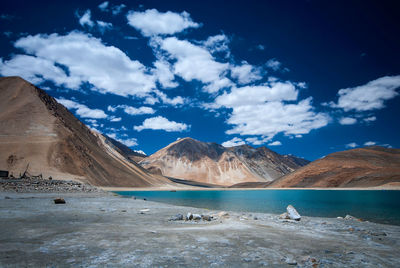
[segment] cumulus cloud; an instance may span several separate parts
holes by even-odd
[[[339,122],[342,125],[352,125],[357,123],[357,119],[356,118],[348,117],[344,117],[340,119]]]
[[[130,59],[126,54],[116,47],[104,45],[101,40],[79,32],[72,32],[66,35],[50,34],[52,35],[44,35],[40,34],[21,38],[15,43],[15,47],[19,48],[34,56],[16,57],[7,62],[0,62],[1,75],[12,75],[12,70],[19,74],[18,69],[23,68],[24,72],[22,76],[26,79],[32,82],[37,82],[42,77],[53,82],[57,85],[64,85],[72,89],[78,89],[82,83],[87,82],[93,85],[91,89],[103,93],[110,93],[122,96],[135,96],[144,97],[156,88],[154,76],[150,74],[150,70],[138,61]],[[63,66],[68,70],[68,74],[59,68],[55,64]],[[30,66],[31,70],[27,71],[25,66]],[[31,81],[32,77],[36,81]],[[32,61],[36,64],[31,65]],[[48,73],[50,69],[51,74]]]
[[[91,12],[90,10],[86,10],[86,12],[79,18],[79,22],[81,26],[85,26],[86,25],[90,27],[93,27],[94,26],[94,22],[91,19]]]
[[[236,79],[238,83],[242,85],[257,81],[263,78],[262,75],[262,70],[263,69],[252,66],[245,61],[240,65],[234,65],[230,67],[231,73],[232,78]]]
[[[169,132],[181,132],[189,129],[190,127],[191,126],[183,123],[179,123],[174,121],[170,121],[166,118],[161,116],[157,116],[155,117],[145,119],[142,125],[132,127],[137,131],[141,131],[145,129],[159,130],[163,130]]]
[[[254,145],[260,145],[265,143],[271,138],[267,137],[263,137],[261,138],[255,137],[248,137],[250,138],[246,138],[246,141]]]
[[[92,109],[87,107],[87,106],[74,101],[62,98],[56,100],[63,105],[68,109],[71,110],[75,110],[75,113],[82,118],[105,119],[109,116],[102,110],[98,109]]]
[[[198,80],[206,85],[205,90],[209,92],[215,92],[224,87],[231,86],[232,84],[230,80],[225,77],[226,72],[229,68],[229,63],[221,63],[216,61],[207,49],[193,44],[185,40],[180,40],[175,37],[169,37],[169,38],[154,40],[158,45],[160,49],[168,53],[169,57],[177,61],[173,65],[175,75],[182,77],[186,81]]]
[[[184,11],[181,13],[177,13],[169,11],[164,13],[159,11],[155,9],[149,9],[143,12],[137,11],[130,11],[127,16],[128,24],[141,32],[145,36],[149,37],[159,35],[171,35],[182,31],[188,28],[197,28],[201,26],[197,23],[192,21],[190,14]]]
[[[348,148],[353,148],[358,147],[358,144],[354,142],[353,142],[346,144],[345,147]]]
[[[369,142],[365,142],[364,145],[365,146],[372,146],[376,145],[376,142],[372,141],[367,141]]]
[[[120,117],[111,117],[110,120],[112,122],[119,122],[123,119]]]
[[[59,67],[55,65],[53,61],[46,59],[32,56],[24,55],[15,55],[13,58],[7,61],[3,61],[0,57],[0,71],[1,75],[6,76],[20,76],[34,84],[40,84],[46,80],[50,80],[59,85],[63,84],[71,88],[75,88],[81,83],[79,78],[67,76],[65,72]]]
[[[270,146],[279,146],[283,144],[279,141],[275,141],[268,144]]]
[[[292,102],[297,101],[298,94],[297,83],[288,82],[278,82],[274,80],[262,86],[248,86],[240,88],[233,88],[230,93],[225,92],[216,98],[213,104],[203,105],[207,109],[229,108],[233,110],[228,116],[227,123],[234,126],[225,133],[229,134],[252,135],[262,136],[263,143],[273,138],[276,134],[281,133],[290,136],[298,137],[296,135],[307,134],[312,130],[320,128],[327,125],[330,119],[327,114],[315,112],[312,103],[312,97],[294,103]],[[256,140],[250,141],[249,142],[260,144],[262,142]]]
[[[200,42],[206,49],[212,53],[221,52],[225,53],[227,58],[228,57],[230,56],[230,50],[228,45],[230,41],[228,37],[224,34],[220,34],[218,35],[208,37],[205,41]]]
[[[154,63],[155,68],[153,72],[157,78],[157,79],[163,88],[174,88],[178,86],[179,84],[173,80],[175,79],[175,78],[172,66],[167,60],[161,58],[155,62]]]
[[[339,97],[337,103],[331,102],[328,105],[334,108],[340,108],[345,111],[349,111],[353,110],[359,112],[369,111],[384,108],[384,102],[397,96],[398,94],[397,90],[400,86],[400,75],[395,76],[385,76],[369,82],[367,84],[351,88],[340,89],[338,92]]]
[[[153,108],[144,106],[138,108],[126,105],[118,105],[116,106],[108,106],[107,110],[113,112],[114,112],[118,109],[122,109],[126,114],[133,115],[153,114],[156,112]]]
[[[222,145],[222,146],[227,147],[231,147],[243,145],[245,144],[245,140],[244,142],[241,138],[235,137],[234,138],[228,141],[223,142]]]

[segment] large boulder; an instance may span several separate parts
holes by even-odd
[[[287,213],[290,219],[298,221],[302,218],[301,217],[299,213],[297,211],[292,205],[288,205],[287,209]]]

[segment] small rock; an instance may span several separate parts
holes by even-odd
[[[202,219],[205,221],[211,221],[212,219],[212,217],[208,215],[202,215]]]
[[[186,220],[192,220],[193,218],[193,214],[189,212],[188,214],[187,212]]]
[[[369,231],[368,233],[373,236],[386,236],[388,235],[384,232],[373,232]]]
[[[178,221],[183,220],[183,215],[182,214],[178,214],[170,218],[170,221]]]
[[[355,220],[359,221],[361,220],[355,217],[350,215],[347,215],[343,218],[346,220]]]
[[[4,199],[11,199],[11,197],[7,196],[6,195]]]
[[[197,214],[196,214],[191,215],[193,216],[193,220],[201,220],[202,219],[201,215]]]
[[[141,209],[140,212],[140,214],[145,214],[145,212],[149,212],[151,210],[149,209]]]
[[[229,217],[229,214],[227,212],[223,211],[220,212],[216,215],[219,217]]]
[[[283,212],[280,216],[279,214],[279,219],[290,219],[290,218],[287,212],[284,213]]]
[[[121,210],[121,212],[127,212],[127,210]]]
[[[255,215],[253,219],[255,220],[259,220],[258,219]]]
[[[64,199],[62,198],[56,198],[55,200],[54,198],[54,203],[57,204],[65,204],[66,203]]]
[[[337,219],[343,219],[343,217],[339,217],[341,216],[337,217]]]
[[[287,264],[292,265],[297,265],[297,261],[293,258],[291,257],[287,257],[285,261]]]
[[[290,219],[297,220],[298,222],[301,218],[300,214],[297,211],[292,205],[289,205],[287,208],[287,213]]]

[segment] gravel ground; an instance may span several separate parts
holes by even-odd
[[[113,267],[117,266],[140,267],[258,267],[263,266],[286,267],[400,267],[400,226],[385,225],[353,220],[302,217],[301,221],[297,222],[279,220],[277,216],[269,214],[228,212],[228,216],[217,216],[218,211],[176,206],[130,198],[126,198],[107,193],[9,193],[1,192],[0,197],[0,267]],[[215,216],[213,221],[170,221],[169,219],[179,213],[185,215],[189,212]],[[59,197],[65,198],[66,204],[54,204],[53,199]]]

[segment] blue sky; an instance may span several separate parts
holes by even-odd
[[[282,154],[292,154],[314,160],[332,152],[369,145],[399,147],[400,83],[400,35],[398,25],[399,6],[396,2],[370,1],[235,1],[227,5],[225,1],[72,1],[67,3],[50,1],[16,1],[1,5],[0,13],[0,76],[18,75],[44,89],[62,103],[82,121],[93,128],[123,142],[132,148],[150,154],[179,138],[189,136],[202,141],[215,142],[228,146],[246,143],[255,147],[266,146]]]

